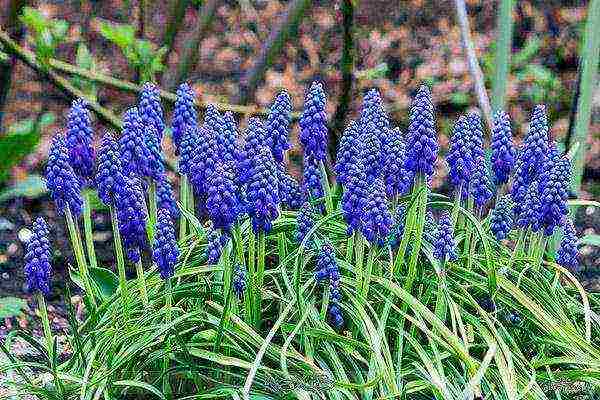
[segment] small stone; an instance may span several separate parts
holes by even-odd
[[[10,276],[7,272],[3,272],[5,273],[2,273],[2,279],[7,280],[11,277]]]
[[[14,229],[14,225],[12,222],[5,218],[0,218],[0,231],[7,230],[12,230]]]
[[[11,256],[17,253],[19,247],[18,246],[16,243],[11,243],[7,248],[7,255],[10,256]]]
[[[21,242],[26,243],[30,240],[32,236],[32,232],[30,229],[26,228],[22,228],[18,233],[18,237]]]

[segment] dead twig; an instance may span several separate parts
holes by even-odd
[[[468,63],[471,76],[474,82],[475,89],[480,109],[481,109],[485,120],[490,132],[492,131],[493,123],[491,107],[485,86],[483,74],[478,62],[471,36],[465,1],[463,0],[455,0],[456,9],[458,22],[460,27],[463,47]]]
[[[296,29],[312,0],[294,0],[289,3],[288,9],[278,25],[271,33],[265,44],[262,48],[253,66],[247,72],[242,79],[239,94],[235,102],[241,104],[246,104],[253,96],[258,85],[263,78],[266,71],[271,65],[275,57],[281,50],[283,46],[287,41],[292,31]]]

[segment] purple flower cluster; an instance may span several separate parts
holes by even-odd
[[[189,177],[195,192],[198,197],[203,198],[207,195],[209,179],[213,175],[220,160],[218,153],[218,146],[216,137],[213,131],[201,127],[199,130],[199,141],[198,146],[194,150],[194,154],[190,166],[190,170]]]
[[[278,207],[280,202],[278,193],[277,170],[273,157],[269,149],[263,146],[256,149],[252,162],[252,167],[247,186],[248,212],[252,220],[252,225],[255,232],[263,231],[268,233],[271,229],[272,223],[279,215]]]
[[[428,177],[432,176],[434,171],[434,166],[438,150],[437,135],[435,127],[434,108],[429,89],[425,86],[421,86],[418,91],[412,103],[410,111],[410,121],[407,136],[406,146],[407,150],[405,165],[405,169],[415,174],[422,174]]]
[[[563,237],[556,255],[556,262],[566,268],[573,272],[578,272],[579,266],[577,243],[578,241],[574,225],[570,219],[566,219],[563,228]]]
[[[268,135],[267,141],[270,148],[276,161],[280,163],[283,162],[285,151],[291,148],[291,144],[288,138],[292,107],[290,95],[285,91],[281,91],[275,99],[270,109],[266,124]]]
[[[194,107],[195,95],[194,90],[186,83],[182,83],[177,90],[177,96],[174,108],[172,122],[172,133],[173,141],[175,145],[176,153],[180,155],[181,149],[181,142],[189,126],[190,127],[196,127],[198,124],[197,114]]]
[[[362,149],[362,160],[368,183],[372,182],[380,176],[381,176],[384,165],[384,159],[382,149],[382,143],[374,124],[375,123],[368,121],[361,131],[361,135],[364,142]]]
[[[218,230],[213,228],[211,224],[208,229],[207,240],[206,255],[208,264],[214,264],[218,263],[222,253],[223,248],[227,243],[229,239],[228,235],[222,233]]]
[[[140,250],[145,249],[147,244],[146,227],[146,213],[144,205],[144,195],[140,179],[133,175],[124,179],[124,184],[118,188],[117,199],[117,214],[119,230],[121,234],[128,258],[131,262],[136,263],[140,260]]]
[[[541,215],[541,205],[539,187],[538,181],[534,181],[528,186],[523,200],[523,204],[519,209],[519,213],[517,216],[517,222],[518,226],[524,229],[530,229],[534,232],[540,231],[541,223],[540,219]]]
[[[175,230],[170,210],[160,208],[158,212],[155,241],[153,247],[153,259],[158,268],[162,279],[167,279],[173,276],[175,266],[177,263],[179,256],[179,251],[175,235]]]
[[[326,98],[322,84],[314,81],[305,97],[304,106],[299,122],[300,128],[300,141],[304,147],[305,156],[310,156],[319,161],[323,161],[326,159],[327,143],[327,131]]]
[[[55,203],[59,212],[63,213],[68,209],[74,217],[81,214],[83,200],[81,196],[81,189],[80,182],[69,162],[68,152],[64,136],[58,133],[54,138],[50,148],[46,170],[46,185],[51,197]]]
[[[533,181],[543,172],[547,157],[549,146],[548,126],[545,106],[539,105],[534,108],[532,115],[528,132],[525,138],[522,151],[520,158],[523,164],[525,176],[529,182]]]
[[[348,184],[350,164],[355,163],[360,154],[360,144],[358,140],[359,136],[359,126],[355,121],[351,121],[345,130],[340,142],[336,158],[335,169],[337,181],[343,185]]]
[[[112,134],[108,132],[103,136],[98,156],[98,161],[96,177],[96,183],[99,199],[107,206],[111,206],[115,205],[116,198],[119,188],[123,183],[123,179],[121,163],[119,156],[119,147]]]
[[[315,278],[317,282],[321,283],[328,279],[329,279],[329,288],[330,292],[329,301],[328,315],[331,322],[338,329],[342,326],[344,322],[340,307],[341,294],[339,289],[341,277],[335,256],[335,252],[333,246],[328,242],[323,244],[318,256],[315,274]]]
[[[364,218],[363,233],[366,239],[371,243],[383,246],[390,232],[393,225],[393,220],[389,210],[385,192],[385,187],[382,178],[377,178],[371,185],[368,196]]]
[[[122,134],[119,141],[121,152],[121,163],[126,176],[133,174],[141,178],[150,176],[150,165],[151,155],[148,146],[146,145],[142,122],[137,108],[133,107],[126,111],[123,118],[123,123]]]
[[[402,133],[398,127],[389,131],[389,136],[387,140],[384,168],[384,174],[387,196],[394,197],[405,194],[409,189],[413,179],[412,173],[404,169],[406,153],[405,145]]]
[[[280,200],[282,205],[291,210],[296,210],[300,208],[305,201],[306,196],[305,195],[297,181],[285,170],[285,165],[278,163],[277,168],[277,174]]]
[[[158,87],[154,83],[146,82],[143,86],[139,101],[138,108],[142,123],[145,128],[151,127],[154,129],[152,133],[155,137],[155,140],[159,147],[162,141],[165,126],[163,109],[160,100],[160,95]],[[146,131],[149,136],[150,132]]]
[[[235,177],[232,171],[225,167],[220,163],[215,164],[215,172],[208,178],[207,187],[206,209],[209,217],[212,222],[215,229],[220,229],[229,232],[237,217],[238,204],[237,189],[235,183]]]
[[[474,168],[474,162],[469,147],[469,130],[466,117],[462,116],[455,123],[450,140],[450,147],[446,157],[446,160],[449,166],[449,178],[452,185],[457,189],[462,188],[461,196],[468,194],[468,190]]]
[[[312,156],[305,153],[304,159],[303,178],[303,189],[308,194],[311,199],[315,200],[323,198],[325,194],[323,187],[323,178],[320,166],[319,161]]]
[[[176,202],[172,186],[166,174],[162,174],[159,179],[157,183],[156,192],[157,204],[159,208],[164,209],[168,211],[172,219],[175,220],[179,217],[180,213],[179,209]]]
[[[498,111],[494,116],[494,123],[492,135],[491,150],[491,158],[492,168],[496,185],[502,185],[508,183],[510,175],[515,165],[516,158],[516,154],[513,142],[512,133],[509,115],[503,111]]]
[[[506,239],[513,227],[513,214],[512,210],[513,206],[512,202],[508,196],[502,196],[497,202],[491,214],[490,228],[496,239],[499,241]]]
[[[26,245],[24,274],[25,274],[27,290],[31,292],[40,291],[43,295],[48,295],[50,291],[51,259],[51,250],[50,243],[48,238],[49,230],[47,225],[43,218],[38,217],[33,225],[32,231],[32,235]]]
[[[242,152],[239,157],[238,169],[239,173],[238,180],[239,178],[240,183],[247,183],[253,168],[253,161],[257,152],[261,147],[268,146],[267,139],[267,131],[262,120],[258,118],[249,118],[248,125],[245,135],[245,141]]]
[[[180,174],[190,176],[192,169],[194,155],[196,154],[200,140],[198,127],[194,125],[186,125],[179,140],[178,153],[179,151],[179,161],[178,170]]]
[[[391,247],[396,247],[400,244],[404,231],[406,219],[406,207],[400,204],[396,209],[394,213],[393,220],[393,224],[388,237],[388,242]]]
[[[554,232],[555,228],[562,225],[564,217],[567,215],[568,211],[566,202],[568,198],[568,187],[571,175],[571,164],[568,158],[559,156],[550,158],[547,164],[548,169],[541,175],[539,184],[540,198],[540,209],[541,223],[544,228],[544,234],[550,237]]]
[[[348,234],[352,234],[356,230],[360,231],[363,226],[363,220],[367,205],[369,193],[366,180],[366,176],[361,163],[358,159],[357,161],[349,165],[348,178],[342,198],[342,210],[344,218],[348,226]]]
[[[454,238],[453,228],[451,219],[449,213],[443,213],[439,220],[435,238],[433,256],[437,259],[443,262],[447,260],[454,261],[458,258],[456,251],[456,244]]]
[[[85,185],[91,184],[94,176],[94,169],[95,155],[93,145],[93,133],[90,116],[87,108],[87,104],[83,99],[78,99],[73,102],[67,118],[67,126],[66,143],[68,150],[70,163],[75,173]]]
[[[306,202],[302,206],[297,214],[297,229],[295,235],[296,240],[299,244],[304,240],[309,231],[314,227],[316,214],[315,211],[310,203]]]
[[[235,293],[238,298],[242,297],[246,287],[246,277],[247,275],[245,266],[240,263],[236,263],[234,268],[233,279],[233,288]]]
[[[145,134],[145,143],[148,150],[148,174],[154,181],[158,181],[165,172],[164,162],[161,147],[156,129],[153,125],[149,125],[144,128]]]
[[[237,139],[239,135],[236,121],[232,112],[226,112],[223,116],[223,126],[221,130],[222,134],[217,139],[219,151],[224,162],[233,162],[237,160],[239,155],[238,154]]]

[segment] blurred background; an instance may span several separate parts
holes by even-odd
[[[410,99],[420,84],[431,86],[442,149],[434,185],[443,192],[446,165],[442,158],[454,119],[461,114],[480,107],[469,62],[464,53],[457,7],[462,1],[428,1],[342,0],[338,1],[168,0],[44,1],[0,0],[0,191],[0,311],[0,336],[17,324],[28,324],[22,292],[22,248],[34,215],[45,215],[57,237],[66,237],[62,222],[54,213],[41,177],[51,136],[63,127],[71,99],[83,93],[93,105],[97,138],[106,129],[116,130],[122,112],[137,100],[138,83],[153,79],[166,91],[163,103],[169,125],[174,91],[179,83],[187,80],[195,90],[201,105],[212,101],[235,111],[242,126],[249,115],[262,112],[282,87],[291,94],[296,112],[301,109],[305,90],[313,80],[322,81],[327,91],[332,140],[341,134],[342,127],[357,116],[363,92],[374,86],[380,90],[394,124],[406,130]],[[506,1],[468,0],[464,6],[473,47],[492,106],[503,106],[512,117],[514,134],[519,142],[526,131],[530,112],[535,104],[546,103],[552,136],[561,149],[570,149],[578,134],[576,112],[581,95],[579,87],[587,87],[584,97],[591,99],[590,127],[585,131],[589,145],[580,175],[582,182],[572,193],[581,199],[600,199],[600,91],[597,84],[581,85],[580,67],[590,1]],[[584,244],[581,278],[590,289],[598,291],[599,248]],[[111,258],[109,221],[105,213],[95,212],[96,246],[101,262]],[[578,235],[592,237],[600,230],[600,211],[593,207],[579,207],[576,220]],[[290,168],[299,173],[297,146],[290,157]],[[68,244],[58,242],[59,256],[69,260]],[[498,63],[499,46],[507,47],[510,57]],[[505,70],[503,85],[494,80],[499,67]],[[65,274],[66,266],[56,263],[55,275]],[[597,52],[591,70],[597,74]],[[502,20],[504,5],[511,4],[508,12]],[[165,143],[167,154],[173,154],[169,143]],[[62,315],[57,305],[51,312]]]

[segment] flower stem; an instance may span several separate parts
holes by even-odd
[[[76,227],[74,218],[68,206],[65,210],[65,215],[69,232],[72,247],[78,267],[79,274],[84,287],[85,292],[86,292],[84,297],[88,304],[85,304],[90,307],[92,312],[94,311],[97,305],[93,289],[89,278],[89,274],[87,264],[86,264],[81,240],[78,229]]]
[[[362,297],[366,300],[368,295],[371,277],[372,272],[376,254],[378,249],[376,245],[373,243],[370,247],[366,266],[362,284]]]
[[[356,233],[354,232],[348,237],[347,242],[346,251],[346,255],[345,259],[347,263],[351,264],[354,249],[354,245],[355,237]]]
[[[156,187],[156,183],[152,180],[149,185],[148,198],[148,223],[151,228],[150,232],[151,232],[149,239],[151,244],[154,238],[154,232],[157,216],[157,208]]]
[[[410,293],[415,278],[417,273],[416,266],[420,253],[425,220],[426,216],[427,196],[427,190],[420,192],[417,201],[415,232],[415,240],[413,248],[412,246],[409,262],[408,274],[404,289]],[[419,187],[426,187],[425,177],[418,177]]]
[[[360,286],[363,279],[363,270],[364,248],[364,238],[361,232],[356,232],[356,235],[355,239],[356,243],[355,248],[355,271],[357,286]]]
[[[322,183],[325,190],[325,203],[327,214],[331,214],[333,211],[333,205],[332,192],[327,175],[325,167],[323,161],[320,162],[320,167],[322,179]]]
[[[255,325],[258,329],[260,324],[261,319],[262,305],[262,288],[264,279],[266,248],[266,237],[265,232],[261,230],[258,234],[258,241],[257,264],[257,269],[256,273],[257,277],[256,282],[256,300],[255,298],[256,306],[256,316]]]
[[[136,262],[136,271],[138,283],[139,288],[143,303],[145,307],[147,307],[149,302],[148,298],[147,289],[147,288],[142,264],[141,259]]]
[[[170,335],[168,331],[165,340],[165,355],[163,361],[163,390],[167,393],[171,393],[172,391],[169,380],[169,374],[166,373],[169,368],[170,360],[169,356],[171,353],[171,346]],[[172,321],[172,286],[171,279],[170,277],[165,280],[165,300],[166,322],[169,326]]]
[[[184,210],[188,211],[188,191],[189,193],[188,184],[188,180],[186,175],[181,175],[180,184],[180,200],[181,206]],[[187,221],[185,216],[181,215],[180,219],[180,223],[179,238],[182,241],[186,234],[186,223]]]
[[[91,216],[91,206],[90,201],[91,191],[85,190],[83,196],[83,208],[84,230],[86,244],[89,262],[90,262],[90,266],[94,268],[97,267],[97,262],[94,245],[93,238],[93,228]]]
[[[248,235],[248,262],[249,290],[246,291],[248,295],[246,301],[247,316],[253,324],[256,319],[256,315],[257,313],[255,307],[256,304],[255,299],[257,295],[257,280],[255,266],[255,247],[256,237],[253,230],[250,228]]]
[[[53,350],[53,340],[52,333],[51,329],[44,296],[41,291],[37,291],[36,295],[43,329],[44,336],[49,356]]]
[[[119,280],[119,285],[121,293],[121,301],[126,324],[129,320],[129,311],[128,307],[129,297],[126,274],[122,243],[118,223],[116,210],[111,205],[110,211],[113,233],[114,248],[116,259],[117,268]]]

